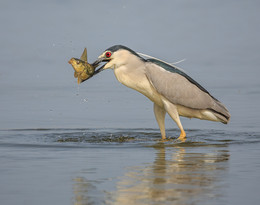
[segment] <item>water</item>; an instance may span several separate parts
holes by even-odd
[[[259,200],[260,177],[259,144],[260,140],[259,117],[260,110],[259,51],[260,47],[259,8],[259,1],[228,1],[224,2],[199,0],[195,2],[177,1],[109,1],[90,2],[86,1],[26,1],[0,1],[0,22],[1,26],[0,51],[0,204],[170,204],[257,204]],[[119,84],[111,71],[105,71],[78,86],[73,76],[73,70],[67,61],[72,57],[79,57],[83,51],[84,47],[88,47],[88,58],[91,63],[107,48],[116,44],[123,44],[136,51],[160,58],[169,62],[175,62],[184,58],[187,60],[178,65],[210,92],[215,97],[224,103],[231,112],[231,121],[227,126],[219,123],[182,118],[182,123],[187,134],[187,142],[183,143],[176,141],[180,131],[167,115],[166,121],[167,135],[171,140],[162,143],[154,116],[152,103],[142,95]]]
[[[247,191],[259,188],[259,177],[260,165],[258,157],[260,153],[259,146],[260,140],[259,133],[235,132],[226,132],[214,130],[188,130],[189,138],[185,143],[174,142],[174,138],[167,142],[160,142],[158,130],[149,129],[106,129],[102,130],[92,129],[23,129],[21,130],[9,130],[1,131],[1,142],[0,146],[1,154],[1,189],[1,203],[6,204],[44,204],[48,203],[67,204],[195,204],[225,204],[242,204],[249,201],[253,203],[260,198],[253,192]],[[177,130],[168,130],[169,135],[175,136],[179,134]]]

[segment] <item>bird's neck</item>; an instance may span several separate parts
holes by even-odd
[[[122,65],[124,66],[116,67],[114,70],[115,75],[118,81],[124,85],[137,91],[141,93],[147,97],[154,102],[155,102],[160,105],[162,102],[157,100],[161,99],[157,96],[159,95],[154,89],[147,78],[145,72],[145,65],[135,66],[137,67],[131,67],[128,65]]]
[[[133,65],[125,64],[127,65],[122,65],[118,67],[115,67],[114,70],[115,75],[118,81],[126,86],[136,90],[139,91],[140,84],[146,80],[145,77],[146,79],[145,73],[142,66],[140,65]]]

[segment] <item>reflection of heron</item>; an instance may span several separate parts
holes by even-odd
[[[74,179],[75,184],[74,189],[74,205],[78,205],[91,204],[92,202],[92,198],[88,196],[91,194],[88,192],[96,188],[93,185],[93,184],[87,182],[85,178],[81,177],[77,177],[75,178]]]
[[[96,186],[98,182],[97,181],[89,180],[84,177],[76,177],[72,180],[74,181],[73,193],[74,191],[73,204],[76,205],[85,205],[98,204],[102,204],[103,200],[102,195],[103,197],[103,192],[99,192],[98,188]]]
[[[153,164],[145,167],[135,168],[125,174],[118,183],[117,190],[114,194],[114,204],[191,204],[194,202],[198,202],[201,200],[208,200],[218,194],[217,190],[218,182],[221,182],[221,174],[227,170],[227,163],[218,163],[220,162],[224,162],[229,159],[229,153],[225,150],[220,150],[216,149],[215,152],[206,153],[196,152],[196,148],[191,148],[193,149],[177,147],[174,150],[166,148],[163,144],[155,147],[157,150],[157,154]],[[167,159],[167,153],[168,151],[173,154],[171,159]]]

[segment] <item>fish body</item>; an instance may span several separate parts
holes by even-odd
[[[84,81],[91,77],[94,73],[96,68],[87,62],[76,58],[71,58],[69,61],[69,62],[75,70],[74,75],[75,78],[78,78],[78,84],[79,84]]]
[[[88,63],[87,60],[87,52],[86,48],[85,48],[83,53],[80,59],[76,58],[71,58],[68,63],[71,64],[74,69],[74,77],[77,78],[78,78],[78,83],[79,85],[82,81],[83,82],[94,75],[95,70],[96,66],[92,66],[94,65]]]

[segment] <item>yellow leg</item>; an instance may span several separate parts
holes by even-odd
[[[183,142],[187,141],[186,140],[186,134],[182,126],[179,116],[177,109],[175,105],[169,102],[165,101],[164,100],[164,105],[165,109],[172,119],[174,120],[181,131],[181,133],[178,139],[179,140]]]
[[[160,140],[165,141],[166,141],[166,135],[161,135],[162,139]]]
[[[164,108],[161,107],[154,103],[154,113],[158,124],[160,129],[162,140],[163,141],[167,140],[166,139],[165,128],[165,116],[166,112]]]
[[[183,142],[187,141],[186,140],[186,134],[184,130],[182,128],[181,133],[178,139],[179,140]]]

